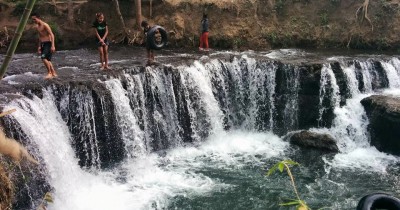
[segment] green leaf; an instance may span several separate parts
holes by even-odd
[[[288,165],[295,166],[296,165],[300,165],[300,164],[294,161],[289,159],[290,160],[284,160],[284,162]]]
[[[298,205],[301,203],[297,200],[295,200],[290,202],[279,204],[281,206],[289,206],[294,205]]]
[[[283,173],[284,167],[284,163],[280,162],[278,166],[281,173],[282,171]]]
[[[276,170],[278,167],[279,163],[276,164],[271,168],[268,170],[267,175],[268,176],[272,175]]]

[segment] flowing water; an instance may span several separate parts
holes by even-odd
[[[27,137],[38,148],[39,154],[33,154],[41,159],[46,168],[46,180],[52,188],[54,202],[47,205],[48,209],[63,210],[86,210],[185,209],[289,209],[278,204],[295,198],[288,175],[277,173],[267,178],[266,171],[278,161],[290,158],[302,164],[292,169],[300,196],[313,208],[329,207],[333,209],[354,209],[359,199],[366,194],[376,192],[386,192],[400,196],[400,158],[380,152],[369,145],[368,120],[360,100],[374,94],[370,61],[360,61],[363,87],[360,91],[355,65],[344,62],[341,58],[330,57],[323,66],[320,79],[318,128],[312,128],[314,132],[330,133],[338,142],[339,154],[306,153],[294,147],[273,132],[280,125],[290,132],[298,127],[299,68],[286,66],[287,94],[283,101],[283,122],[278,125],[276,116],[279,111],[276,99],[277,90],[276,77],[278,66],[272,61],[257,62],[254,52],[236,54],[235,58],[228,62],[221,59],[211,59],[205,62],[196,60],[188,65],[177,65],[178,74],[166,74],[161,69],[147,67],[144,74],[124,74],[99,81],[111,94],[111,98],[122,140],[123,144],[124,156],[121,162],[100,168],[100,134],[96,131],[95,100],[91,93],[66,91],[60,99],[55,98],[56,88],[44,87],[42,96],[21,97],[6,104],[6,109],[18,108],[11,116]],[[72,97],[81,102],[76,112],[79,117],[79,136],[86,140],[83,147],[90,167],[80,167],[73,145],[73,134],[64,117],[71,111],[68,102]],[[400,97],[400,62],[397,58],[382,62],[382,67],[388,76],[389,88],[382,90]],[[332,69],[327,61],[338,60],[345,75],[349,98],[340,106],[341,92]],[[329,107],[333,107],[334,118],[331,127],[324,127],[322,123],[324,114]],[[182,120],[183,113],[176,110],[185,110],[186,118],[190,122],[190,128],[184,128],[178,121]],[[180,134],[186,129],[191,130],[190,143]],[[18,83],[13,76],[5,79],[10,84]],[[92,66],[98,65],[89,57],[85,62]],[[101,98],[101,109],[105,113],[105,99]],[[80,67],[64,67],[78,72]],[[127,60],[113,60],[114,65]],[[181,86],[178,94],[176,80]],[[274,58],[280,54],[275,52]]]

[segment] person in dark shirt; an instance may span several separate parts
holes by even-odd
[[[147,41],[147,34],[151,27],[148,22],[144,20],[141,24],[141,27],[143,27],[145,37],[144,39],[146,43],[147,57],[148,58],[147,65],[150,65],[154,63],[154,51],[155,50],[151,49],[150,45]]]
[[[103,14],[101,13],[96,13],[96,19],[94,22],[92,27],[95,28],[96,38],[96,42],[97,44],[100,57],[101,69],[104,70],[109,70],[108,61],[108,47],[109,43],[107,38],[108,32],[108,27]]]
[[[202,33],[200,39],[200,43],[199,50],[202,51],[208,51],[209,49],[208,39],[209,31],[209,24],[207,14],[203,14],[203,20],[202,18],[201,23]]]

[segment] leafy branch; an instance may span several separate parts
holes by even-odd
[[[291,172],[290,167],[291,166],[301,165],[300,164],[291,160],[283,160],[274,165],[273,167],[268,170],[267,175],[268,176],[269,176],[276,172],[277,168],[281,173],[285,170],[285,168],[287,173],[291,180],[291,184],[295,193],[296,197],[296,199],[292,199],[292,201],[285,203],[279,204],[282,206],[293,206],[295,205],[297,210],[311,210],[307,205],[305,201],[301,200],[296,186],[295,183],[294,178]]]

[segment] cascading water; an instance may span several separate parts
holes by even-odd
[[[338,146],[341,152],[335,156],[332,162],[327,161],[335,167],[343,167],[356,168],[360,170],[369,169],[383,172],[387,169],[388,165],[392,164],[398,160],[395,157],[378,152],[375,147],[371,147],[369,144],[369,137],[367,127],[369,122],[363,107],[360,101],[373,93],[370,88],[366,88],[362,94],[360,92],[357,78],[355,73],[356,71],[354,64],[347,65],[345,62],[340,62],[347,81],[347,87],[352,97],[346,101],[346,104],[341,107],[337,102],[334,108],[335,117],[332,128],[328,130],[322,129],[331,134],[338,140]],[[395,74],[395,68],[382,60],[382,64],[387,75]],[[367,77],[363,79],[364,87],[372,87],[369,73],[365,73],[362,75]],[[331,89],[338,90],[335,79],[333,79],[333,72],[328,75],[330,75]],[[322,73],[321,78],[323,78],[321,89],[326,89],[325,73]],[[360,67],[370,67],[372,65],[365,62]],[[333,101],[337,101],[336,93],[331,97]],[[369,72],[370,69],[366,68],[362,68],[361,71],[365,72]],[[394,83],[398,82],[398,79],[392,79]],[[325,92],[323,90],[319,92]]]
[[[379,152],[373,147],[369,146],[367,129],[368,121],[360,100],[372,94],[379,85],[373,80],[384,75],[393,75],[388,84],[395,89],[399,87],[400,63],[397,58],[381,62],[384,73],[375,74],[376,63],[368,60],[348,63],[340,59],[340,67],[343,73],[346,87],[340,87],[337,72],[332,67],[332,58],[322,65],[320,77],[316,81],[321,89],[304,91],[305,68],[257,57],[253,52],[235,56],[228,61],[222,59],[207,59],[176,67],[155,68],[147,67],[142,71],[128,69],[114,78],[101,78],[94,90],[53,88],[43,90],[43,96],[17,99],[7,105],[7,109],[18,108],[10,117],[38,148],[39,152],[34,155],[43,159],[42,164],[46,169],[45,176],[52,189],[54,203],[48,205],[48,209],[100,210],[163,209],[286,209],[278,205],[281,198],[294,198],[286,176],[265,177],[268,167],[280,160],[290,158],[304,162],[305,168],[293,170],[301,196],[313,207],[329,206],[335,209],[354,209],[358,198],[371,189],[382,189],[400,194],[400,190],[391,185],[400,183],[398,177],[399,169],[393,166],[399,162],[399,158]],[[314,131],[329,133],[338,141],[340,154],[316,156],[290,148],[289,144],[273,133],[278,130],[284,134],[300,128],[300,117],[311,113],[303,113],[304,103],[300,103],[301,98],[314,91],[316,96],[306,105],[318,107],[312,125],[323,127],[329,112],[334,114],[330,128],[319,128]],[[108,165],[102,165],[106,153],[110,159],[116,155],[108,153],[124,153],[123,159]],[[74,145],[83,142],[84,156],[78,155]],[[348,90],[348,97],[342,105],[341,90]],[[78,158],[87,161],[79,165]],[[119,61],[113,61],[114,65],[118,65]],[[95,167],[78,167],[90,165]]]
[[[144,142],[144,136],[142,131],[139,127],[137,119],[133,113],[129,103],[129,99],[126,92],[123,88],[120,81],[116,79],[112,79],[105,82],[107,87],[110,91],[114,102],[117,115],[118,123],[121,129],[122,133],[122,137],[124,141],[125,145],[125,150],[129,157],[139,157],[146,153],[147,150],[146,145]]]
[[[340,91],[336,81],[336,78],[334,74],[330,64],[324,64],[321,73],[319,97],[319,114],[318,123],[321,127],[326,110],[331,108],[334,107],[338,107],[340,103]]]

